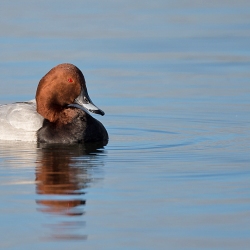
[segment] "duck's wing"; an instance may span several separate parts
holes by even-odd
[[[28,102],[22,102],[3,105],[0,106],[0,123],[5,124],[5,126],[11,125],[10,126],[14,129],[18,129],[26,131],[37,131],[40,127],[41,129],[44,118],[36,112],[36,104],[33,100]]]

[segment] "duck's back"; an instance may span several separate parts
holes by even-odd
[[[11,103],[13,104],[0,105],[0,140],[9,140],[30,141],[35,141],[37,140],[36,136],[36,132],[42,125],[44,118],[36,112],[36,102],[32,100],[32,101],[27,102]]]

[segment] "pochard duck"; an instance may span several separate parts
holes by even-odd
[[[36,141],[40,143],[78,143],[101,142],[105,145],[108,141],[108,134],[102,123],[92,117],[88,112],[104,115],[103,111],[93,104],[88,94],[85,79],[80,69],[71,64],[65,63],[58,65],[50,70],[39,82],[36,93],[36,99],[28,102],[19,102],[0,106],[0,139],[7,140]]]

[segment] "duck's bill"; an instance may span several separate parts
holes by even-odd
[[[84,110],[85,112],[86,110],[93,113],[102,115],[103,116],[105,114],[104,111],[103,111],[93,104],[93,103],[88,95],[87,91],[84,91],[82,90],[80,95],[75,99],[73,104],[72,104],[68,106],[73,106]]]

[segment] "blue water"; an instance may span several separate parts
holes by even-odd
[[[109,144],[103,148],[92,148],[81,145],[56,147],[19,142],[0,142],[0,249],[197,249],[249,249],[250,241],[250,80],[250,2],[245,0],[235,2],[231,1],[134,1],[37,1],[5,1],[0,4],[0,103],[29,100],[34,98],[37,85],[41,77],[57,64],[67,62],[77,65],[84,73],[90,96],[94,103],[107,113],[104,117],[96,116],[107,128],[110,138]]]

